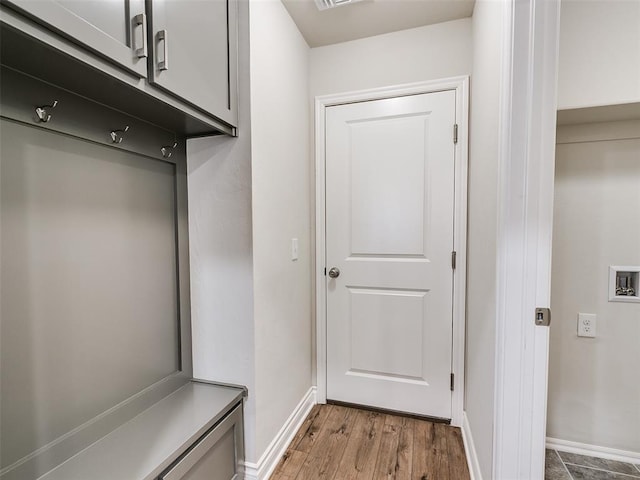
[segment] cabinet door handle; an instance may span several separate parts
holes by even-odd
[[[139,58],[146,58],[148,54],[147,45],[147,25],[145,12],[137,15],[133,17],[134,26],[142,26],[142,46],[136,49],[135,50],[135,55]]]
[[[169,70],[168,45],[168,33],[166,29],[164,30],[160,30],[157,34],[157,43],[163,42],[163,59],[161,60],[158,59],[158,68],[160,71]]]

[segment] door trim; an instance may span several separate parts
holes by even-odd
[[[502,83],[500,97],[501,122],[499,163],[496,310],[495,387],[493,441],[493,478],[539,479],[544,477],[549,328],[533,324],[535,307],[550,307],[551,251],[553,216],[553,206],[560,4],[559,0],[535,0],[528,2],[508,2],[503,27]]]
[[[460,76],[437,80],[315,97],[315,189],[316,193],[315,218],[316,233],[315,286],[317,399],[319,403],[326,403],[327,380],[326,295],[326,286],[324,269],[326,265],[325,158],[325,119],[327,107],[343,104],[453,90],[456,94],[455,116],[458,127],[458,141],[454,148],[455,166],[454,248],[457,253],[453,295],[452,369],[455,374],[454,389],[452,396],[452,425],[462,427],[464,400],[465,308],[466,290],[466,250],[468,141],[469,76]]]

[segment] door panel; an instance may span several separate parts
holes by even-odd
[[[236,17],[237,2],[233,0],[217,0],[186,2],[171,0],[153,0],[152,5],[152,14],[154,61],[151,82],[180,97],[184,100],[234,126],[237,124],[236,112],[236,67],[234,60],[237,47]]]
[[[350,318],[351,323],[350,334],[352,360],[349,374],[365,374],[394,377],[396,381],[403,379],[424,379],[422,355],[423,335],[423,312],[425,308],[425,292],[408,292],[396,290],[356,289],[349,289],[351,307]],[[378,345],[404,345],[403,349],[396,351],[394,355],[380,355]],[[388,318],[396,318],[395,322],[389,322]]]
[[[446,418],[451,416],[450,372],[451,364],[453,272],[450,261],[453,244],[454,196],[454,147],[452,133],[455,120],[455,92],[442,92],[328,107],[326,118],[326,226],[327,268],[338,267],[342,273],[335,279],[327,278],[327,399],[343,401]]]
[[[136,50],[141,48],[146,40],[143,35],[144,30],[142,25],[134,21],[135,17],[145,13],[144,0],[112,0],[108,1],[88,0],[7,0],[8,4],[27,14],[36,20],[119,65],[140,77],[147,77],[147,61],[146,56],[136,54]]]
[[[424,233],[425,166],[423,153],[428,116],[422,112],[416,115],[398,118],[385,118],[350,122],[348,127],[351,138],[351,179],[352,255],[424,255]],[[390,230],[394,231],[393,235],[386,234]],[[401,156],[396,155],[399,150],[403,152]]]
[[[56,0],[54,1],[72,13],[85,20],[96,28],[124,45],[128,45],[128,26],[129,22],[128,13],[129,5],[127,0],[110,1],[82,0]]]

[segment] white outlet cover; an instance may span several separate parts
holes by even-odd
[[[597,318],[596,314],[578,313],[578,336],[592,338],[596,337],[596,322]]]

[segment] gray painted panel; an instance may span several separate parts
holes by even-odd
[[[236,92],[237,48],[237,2],[233,0],[212,0],[207,2],[172,2],[156,1],[152,3],[153,65],[150,74],[150,81],[204,110],[233,125],[237,124]],[[159,62],[164,60],[165,52],[169,60],[169,69],[160,71]],[[167,40],[158,40],[157,33],[165,29],[167,33]]]
[[[234,433],[233,429],[226,432],[222,438],[209,450],[205,456],[198,461],[180,480],[232,480],[237,472],[237,468],[235,460],[235,450]]]
[[[146,77],[147,69],[147,58],[138,58],[134,53],[136,45],[131,45],[131,38],[141,38],[141,33],[132,30],[141,30],[141,27],[134,28],[132,21],[133,17],[144,12],[144,0],[97,1],[93,0],[78,1],[60,0],[7,0],[7,3],[69,38],[74,40],[141,77]]]
[[[49,129],[107,145],[113,148],[122,149],[174,163],[186,152],[184,139],[176,136],[173,132],[165,130],[154,125],[51,85],[6,67],[1,67],[0,72],[0,101],[2,106],[0,116],[42,128]],[[57,100],[56,108],[47,108],[47,112],[51,115],[51,119],[45,123],[41,122],[35,114],[35,107],[50,105]],[[171,157],[165,159],[161,147],[171,145],[177,140],[178,144]],[[120,132],[122,136],[122,143],[114,144],[110,133],[115,130],[122,130],[129,126],[127,132]]]
[[[1,120],[0,209],[2,271],[1,275],[2,445],[2,466],[8,465],[179,369],[179,354],[177,336],[178,294],[176,290],[175,177],[173,165],[30,127]]]
[[[179,338],[181,347],[180,370],[192,378],[192,353],[190,287],[188,217],[187,169],[186,154],[183,146],[176,154],[176,176],[175,180],[176,194],[176,237],[177,271],[178,279],[177,290],[179,301],[178,307],[179,323]]]
[[[190,451],[171,468],[160,476],[158,480],[233,480],[241,467],[235,451],[240,453],[239,442],[243,426],[241,408],[238,407],[217,426],[189,450]]]
[[[131,47],[129,34],[130,26],[130,18],[129,9],[132,2],[128,0],[110,0],[105,2],[104,0],[53,0],[73,14],[93,25],[97,30],[106,34],[124,46]],[[139,8],[133,1],[134,8]],[[66,32],[72,35],[74,32]]]
[[[64,464],[43,477],[39,480],[154,480],[170,465],[183,454],[204,434],[227,415],[231,409],[241,401],[243,391],[193,382],[175,392]],[[236,439],[241,441],[242,435],[241,417],[235,426]],[[237,462],[243,461],[242,446],[240,442],[237,452]],[[241,416],[242,405],[235,411]]]
[[[23,460],[0,471],[0,480],[27,480],[38,479],[45,474],[124,424],[145,410],[183,386],[190,381],[183,373],[177,373],[163,380],[143,391],[114,408],[95,418],[71,434],[53,442],[40,451],[36,452]]]

